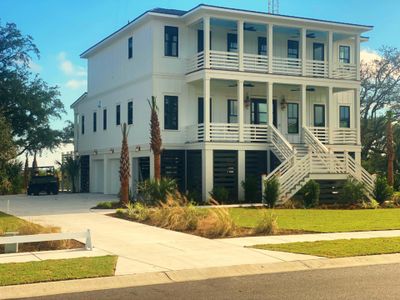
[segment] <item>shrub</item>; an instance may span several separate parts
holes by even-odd
[[[108,201],[104,202],[101,202],[97,204],[94,208],[97,209],[112,209],[119,208],[120,206],[120,202],[118,201]]]
[[[393,195],[393,189],[387,182],[387,181],[386,177],[382,176],[377,176],[375,183],[374,192],[374,196],[377,201],[381,204],[385,202],[387,200],[391,199]]]
[[[260,234],[271,235],[277,233],[278,230],[277,217],[274,213],[270,211],[264,210],[260,219],[256,225],[257,226],[253,229],[255,234]]]
[[[379,202],[374,199],[367,201],[362,201],[361,206],[364,209],[376,209],[380,207]]]
[[[240,183],[245,192],[245,202],[247,202],[252,203],[257,202],[259,193],[258,188],[258,178],[254,176],[250,176]]]
[[[400,206],[400,192],[395,192],[393,195],[392,199],[394,204],[394,205],[399,206]]]
[[[175,193],[177,189],[177,185],[176,180],[164,177],[159,180],[151,179],[146,180],[138,184],[138,194],[139,192],[138,200],[146,205],[151,205],[149,206],[155,205],[161,201],[162,202],[166,201],[167,195]]]
[[[301,191],[303,198],[303,203],[305,208],[311,208],[316,206],[319,204],[320,188],[319,184],[315,181],[313,180],[309,180],[302,189]]]
[[[273,176],[266,182],[265,187],[263,201],[263,203],[266,203],[270,208],[275,207],[276,204],[279,198],[279,181],[277,177]]]
[[[342,201],[345,202],[358,203],[362,203],[363,200],[365,200],[365,188],[364,184],[352,178],[348,178],[345,183],[343,187],[343,192],[341,198]]]
[[[143,222],[149,219],[150,217],[150,209],[141,203],[138,202],[134,204],[130,203],[127,206],[126,212],[125,212],[128,217],[129,218],[136,221]]]
[[[9,161],[3,165],[0,171],[0,194],[4,195],[9,194],[17,194],[22,192],[23,188],[22,164],[21,162],[15,161]]]
[[[215,186],[210,194],[211,198],[222,204],[227,203],[227,202],[229,198],[229,190],[224,187],[219,187],[217,186],[216,188]]]

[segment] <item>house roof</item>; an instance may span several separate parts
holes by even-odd
[[[84,100],[87,96],[87,92],[84,92],[75,102],[70,105],[71,110],[72,109],[80,102]]]
[[[81,54],[81,58],[86,58],[93,51],[103,44],[111,39],[118,34],[122,32],[126,29],[132,26],[145,17],[149,15],[163,15],[173,17],[181,18],[196,12],[201,9],[217,10],[221,11],[241,13],[248,14],[254,14],[262,16],[267,16],[272,18],[292,20],[308,21],[310,22],[322,24],[330,24],[334,25],[354,27],[360,30],[366,31],[371,30],[374,26],[356,24],[344,22],[331,21],[327,20],[311,18],[293,16],[280,14],[273,14],[265,12],[242,9],[224,7],[222,6],[216,6],[204,4],[199,4],[199,5],[187,11],[174,9],[160,8],[156,8],[146,11],[130,22],[106,37],[85,51]]]

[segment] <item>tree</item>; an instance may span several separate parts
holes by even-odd
[[[63,175],[65,173],[68,177],[72,185],[72,193],[76,193],[77,191],[76,185],[76,181],[79,175],[80,165],[80,159],[77,157],[75,158],[71,156],[67,156],[63,162],[61,162],[57,161],[57,164],[61,167],[61,171]]]
[[[24,188],[26,189],[28,188],[29,172],[29,164],[28,153],[26,153],[25,163],[24,168]]]
[[[153,152],[154,158],[154,177],[158,182],[161,178],[161,161],[162,143],[159,120],[158,117],[158,109],[155,96],[151,96],[151,101],[148,99],[151,111],[150,130],[151,138],[150,147]]]
[[[59,98],[59,92],[57,87],[51,87],[38,76],[32,73],[29,66],[32,57],[39,57],[39,51],[33,41],[32,37],[23,35],[14,23],[7,23],[4,27],[0,22],[0,112],[9,122],[14,140],[19,149],[15,156],[20,155],[26,151],[30,153],[39,152],[44,149],[55,149],[62,141],[62,131],[50,128],[50,123],[55,119],[60,119],[62,114],[65,113],[63,104]]]
[[[0,114],[0,165],[0,169],[4,168],[4,165],[10,160],[15,157],[16,153],[16,146],[13,140],[11,132],[11,127],[9,123],[7,121],[5,117]]]
[[[126,123],[124,123],[122,127],[122,143],[120,161],[120,202],[126,207],[129,203],[129,184],[130,172],[129,151],[128,146],[127,137],[129,133]]]
[[[393,171],[394,165],[394,152],[393,133],[393,129],[392,124],[393,120],[392,116],[392,112],[388,111],[390,112],[387,112],[387,136],[386,140],[387,160],[387,164],[388,162],[387,169],[387,182],[392,188],[394,184],[394,175]]]

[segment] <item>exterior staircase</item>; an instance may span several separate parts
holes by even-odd
[[[372,198],[375,181],[375,177],[370,174],[347,153],[340,154],[336,154],[331,151],[319,140],[315,136],[306,126],[303,130],[303,139],[305,143],[292,145],[279,132],[276,128],[271,128],[271,142],[272,150],[275,154],[282,162],[274,171],[264,178],[263,183],[273,176],[277,176],[280,184],[280,190],[279,203],[284,203],[297,193],[311,178],[317,180],[324,176],[331,180],[344,180],[349,176],[364,184],[367,198]]]

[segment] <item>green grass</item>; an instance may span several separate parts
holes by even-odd
[[[379,230],[400,229],[400,209],[381,209],[371,210],[367,209],[359,210],[338,210],[316,209],[277,209],[273,211],[277,216],[278,227],[281,229],[298,230],[314,232],[335,232],[358,231]],[[237,226],[254,228],[261,217],[264,209],[246,208],[232,208],[231,212]]]
[[[39,282],[55,281],[96,277],[113,276],[114,274],[117,260],[117,256],[103,256],[99,257],[91,257],[70,259],[52,260],[18,263],[12,263],[0,264],[0,286],[32,283]]]
[[[26,226],[31,223],[29,222],[11,215],[6,214],[0,211],[0,234],[7,232],[18,231],[19,227]]]
[[[102,202],[98,203],[95,207],[92,208],[96,209],[114,209],[119,208],[121,207],[121,203],[118,201],[105,201],[107,202]]]
[[[301,242],[281,244],[254,245],[253,248],[267,250],[288,252],[318,256],[332,258],[343,257],[360,256],[381,254],[400,253],[400,237],[393,237],[391,238],[381,238],[359,239],[346,239],[327,241],[305,242]]]

